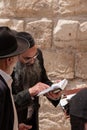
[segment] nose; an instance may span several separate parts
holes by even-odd
[[[32,64],[34,64],[35,60],[33,57],[30,62]]]
[[[35,61],[35,59],[33,58],[28,62],[26,63],[29,65],[33,65]]]

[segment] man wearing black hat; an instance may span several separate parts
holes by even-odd
[[[11,87],[12,79],[10,76],[11,72],[12,74],[13,68],[14,66],[17,61],[17,55],[21,54],[22,53],[28,48],[29,44],[27,40],[22,37],[19,36],[15,37],[12,32],[8,27],[0,27],[0,130],[18,130],[18,121],[15,107],[11,91]],[[27,129],[31,128],[31,126],[26,128],[29,128]]]
[[[21,36],[25,38],[25,39],[29,41],[30,45],[29,49],[24,53],[20,55],[19,56],[19,60],[16,65],[15,69],[13,73],[13,87],[12,85],[13,90],[13,94],[15,94],[15,102],[18,114],[19,121],[20,123],[23,122],[27,124],[31,124],[32,126],[32,130],[39,130],[38,123],[38,117],[39,103],[37,95],[41,90],[42,92],[43,85],[38,85],[41,87],[34,86],[39,82],[41,82],[46,84],[50,86],[52,85],[52,82],[48,79],[45,68],[44,67],[44,62],[41,50],[36,47],[35,42],[33,38],[29,33],[24,32],[20,32],[16,34],[18,35],[16,36]],[[59,102],[59,100],[53,101],[55,100],[51,100],[51,101],[56,107]],[[52,98],[52,93],[50,94],[48,94],[49,98]],[[58,93],[57,96],[58,98]],[[30,104],[27,103],[29,102]],[[23,98],[20,98],[21,97]]]

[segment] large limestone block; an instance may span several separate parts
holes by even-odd
[[[60,41],[61,39],[62,41],[65,40],[63,41],[75,40],[77,35],[76,36],[79,25],[79,22],[78,21],[66,20],[62,19],[60,20],[59,20],[55,28],[54,29],[54,37],[55,39]]]
[[[64,20],[59,20],[55,28],[54,29],[53,35],[54,37],[54,45],[58,47],[63,47],[61,48],[70,47],[77,48],[77,43],[79,42],[75,39],[77,39],[77,34],[79,26],[79,22],[78,21],[66,20],[62,19]]]
[[[70,52],[62,50],[47,51],[43,50],[45,51],[43,51],[44,57],[45,62],[44,60],[46,70],[47,70],[49,76],[54,80],[61,78],[67,78],[71,79],[74,78],[74,56],[72,52]]]
[[[14,19],[10,20],[12,19],[0,19],[0,26],[7,26],[11,28],[12,29],[14,29],[18,31],[23,31],[24,23],[24,21],[22,20],[18,20]]]
[[[6,26],[10,27],[12,25],[12,21],[9,19],[0,19],[0,26]]]
[[[75,15],[73,16],[77,15],[82,14],[80,15],[84,14],[83,15],[87,14],[87,9],[86,4],[87,6],[87,0],[57,0],[58,2],[58,6],[59,4],[58,9],[58,13],[62,15],[67,15],[65,16],[70,15]]]
[[[77,47],[78,51],[83,52],[87,52],[87,40],[79,40],[78,43]]]
[[[17,30],[18,31],[24,31],[24,21],[22,20],[14,20],[13,23],[13,29]]]
[[[78,30],[78,36],[77,34],[78,43],[78,47],[77,47],[79,51],[87,51],[87,21],[82,23],[81,23]]]
[[[10,16],[19,17],[31,17],[44,16],[42,15],[47,16],[51,16],[52,12],[52,7],[51,3],[52,5],[52,0],[4,0],[6,1],[0,0],[0,17],[4,16],[3,17],[9,16],[12,17]]]
[[[87,79],[87,52],[81,52],[83,53],[79,53],[76,55],[75,62],[76,60],[75,65],[75,77],[84,78],[82,79]]]
[[[16,1],[16,6],[14,12],[16,16],[21,17],[32,17],[43,16],[47,16],[51,15],[52,12],[51,7],[52,6],[51,3],[52,5],[51,1],[53,0],[16,0],[15,3]]]
[[[84,22],[81,24],[80,25],[78,31],[78,40],[87,40],[87,21],[85,22]]]
[[[16,7],[16,1],[12,0],[11,1],[9,0],[0,0],[0,17],[3,18],[1,17],[5,18],[8,17],[15,16],[14,13],[14,11]]]
[[[27,23],[25,29],[27,32],[31,33],[34,38],[36,43],[38,46],[38,47],[43,48],[50,48],[51,47],[52,35],[52,21],[47,19],[43,19],[36,21]]]

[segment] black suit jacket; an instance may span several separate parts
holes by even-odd
[[[69,105],[70,103],[70,115],[71,115],[85,119],[87,119],[87,88],[85,88],[81,90],[73,97],[72,96],[72,100],[71,98]]]
[[[13,108],[12,102],[11,98],[10,91],[5,81],[0,74],[0,130],[13,130],[14,117]]]
[[[32,99],[30,95],[29,96],[29,92],[28,90],[24,90],[23,92],[23,87],[22,87],[23,85],[21,81],[20,80],[20,84],[19,86],[15,86],[14,82],[13,83],[12,87],[13,89],[13,94],[15,94],[14,97],[15,103],[17,108],[19,120],[19,122],[24,122],[24,118],[25,120],[27,116],[27,108],[33,101],[35,110],[32,118],[29,122],[33,125],[33,126],[32,130],[38,130],[38,109],[40,105],[39,104],[38,97],[34,97],[36,98],[32,101]],[[47,84],[50,86],[52,85],[52,82],[48,79],[45,68],[44,67],[44,62],[41,50],[39,49],[38,48],[38,53],[39,53],[38,57],[37,57],[39,61],[41,69],[40,82]],[[59,100],[54,101],[49,99],[52,103],[54,106],[58,106],[57,105],[59,102]],[[14,81],[14,77],[15,73],[14,71],[12,75],[13,77],[13,81]],[[22,110],[19,110],[20,109]]]

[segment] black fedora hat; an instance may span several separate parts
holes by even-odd
[[[9,27],[3,26],[4,27],[0,27],[0,59],[5,58],[12,57],[18,55],[22,53],[28,49],[29,47],[29,41],[23,37],[21,36],[22,37],[18,36],[15,36],[12,31]]]

